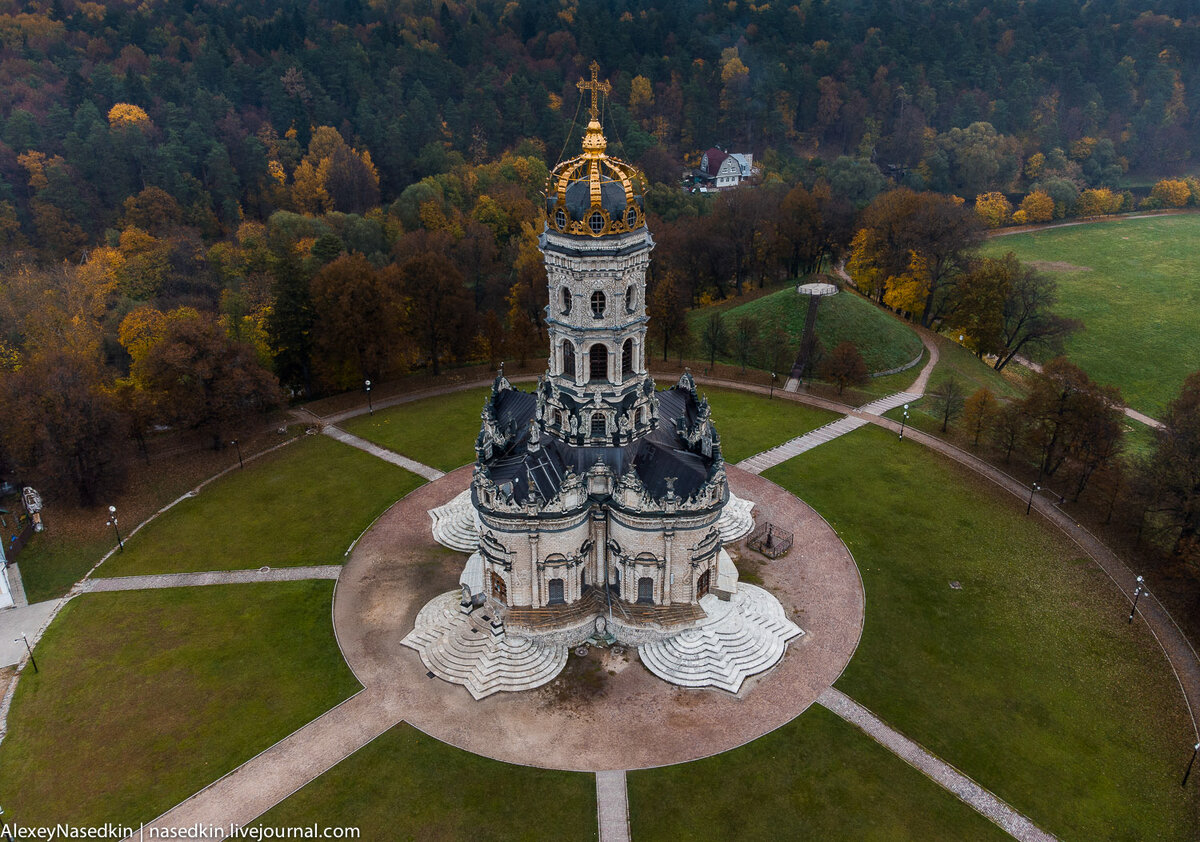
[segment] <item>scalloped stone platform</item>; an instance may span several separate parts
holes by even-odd
[[[511,692],[533,689],[553,680],[566,666],[567,647],[544,644],[506,633],[503,623],[493,614],[490,623],[479,610],[469,616],[460,610],[460,591],[450,591],[429,601],[418,613],[413,630],[401,640],[401,644],[417,651],[424,665],[436,676],[448,682],[464,686],[477,701],[500,691]]]
[[[432,533],[438,543],[452,550],[467,553],[473,553],[478,549],[479,539],[479,523],[477,513],[471,502],[471,493],[469,487],[442,506],[429,510],[429,514],[432,520]]]
[[[708,617],[696,626],[664,641],[639,647],[639,658],[651,672],[669,683],[692,688],[715,687],[737,693],[746,678],[771,668],[783,658],[787,642],[805,633],[787,618],[783,608],[776,598],[764,589],[739,582],[736,592],[727,603],[710,594],[700,602]]]
[[[732,543],[748,535],[754,529],[754,519],[752,511],[755,504],[749,500],[738,497],[731,491],[727,502],[716,525],[723,542],[727,544]]]

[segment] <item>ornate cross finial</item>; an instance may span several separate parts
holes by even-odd
[[[598,94],[602,93],[608,95],[611,91],[611,85],[608,81],[598,82],[599,63],[594,60],[590,63],[591,78],[590,82],[581,81],[577,82],[577,87],[582,92],[591,91],[591,101],[590,112],[592,121],[598,121],[599,110],[598,103]]]

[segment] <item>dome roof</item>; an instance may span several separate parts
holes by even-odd
[[[591,84],[581,83],[580,88],[593,90],[592,116],[583,139],[583,154],[558,164],[550,173],[545,190],[545,218],[550,229],[569,235],[597,237],[625,233],[645,226],[644,206],[645,178],[635,166],[606,155],[607,142],[597,116],[595,90],[608,90],[607,82],[601,87],[595,80],[597,67],[593,61]]]

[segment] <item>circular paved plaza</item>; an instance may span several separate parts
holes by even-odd
[[[443,548],[432,539],[428,510],[446,503],[470,484],[470,465],[416,490],[390,508],[357,543],[338,582],[334,603],[335,633],[347,661],[364,687],[384,693],[403,719],[429,735],[469,751],[503,761],[551,768],[590,771],[640,768],[690,761],[734,748],[779,727],[805,710],[839,676],[857,646],[863,624],[864,600],[862,585],[854,560],[834,531],[806,504],[764,478],[727,466],[731,487],[737,495],[754,501],[756,521],[774,523],[795,532],[796,544],[785,558],[769,562],[737,544],[729,550],[743,556],[758,575],[806,634],[791,643],[780,665],[747,681],[737,696],[716,689],[695,690],[673,687],[645,670],[633,650],[622,656],[594,649],[550,684],[533,691],[497,694],[476,702],[464,688],[430,677],[416,652],[400,645],[422,605],[438,594],[456,589],[465,556]]]

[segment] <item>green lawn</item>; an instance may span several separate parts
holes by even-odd
[[[135,825],[150,820],[354,693],[359,688],[338,650],[329,618],[333,583],[311,581],[92,594],[74,598],[57,617],[37,647],[38,674],[27,668],[21,677],[8,720],[10,732],[0,747],[0,796],[7,815],[25,825],[118,822]]]
[[[892,317],[853,292],[846,291],[823,299],[819,306],[816,331],[824,349],[829,351],[842,341],[850,340],[857,345],[869,371],[876,372],[888,370],[909,362],[922,352],[922,343],[916,333],[900,320]],[[756,319],[763,334],[778,324],[788,332],[792,346],[798,350],[807,314],[808,297],[797,294],[793,285],[779,291],[722,312],[727,333],[732,337],[738,318],[749,316]],[[688,317],[691,333],[698,349],[703,328],[712,310],[707,307],[689,311]],[[727,363],[735,362],[731,354],[718,358]],[[694,350],[695,356],[704,356],[700,350]]]
[[[310,436],[233,472],[205,487],[197,496],[181,502],[127,541],[125,551],[113,555],[96,573],[100,576],[117,576],[341,563],[349,544],[393,502],[424,482],[420,477],[325,436]]]
[[[987,388],[1000,399],[1022,397],[1024,393],[1024,380],[1028,375],[1025,369],[1012,363],[1002,372],[998,372],[955,341],[944,337],[939,337],[939,360],[931,375],[926,388],[925,396],[910,405],[909,425],[928,432],[940,434],[941,418],[931,393],[945,382],[952,379],[958,381],[965,399],[980,388]],[[902,407],[886,412],[884,416],[900,422],[902,414]]]
[[[404,840],[520,840],[524,842],[596,839],[595,777],[589,774],[562,772],[515,766],[477,756],[441,743],[402,722],[264,814],[257,824],[268,827],[308,826],[315,823],[327,826],[353,826],[360,829],[364,842],[400,842]]]
[[[338,425],[349,432],[425,464],[447,472],[475,461],[474,444],[480,429],[480,413],[490,388],[472,389],[424,399],[350,419]],[[518,384],[517,388],[532,390],[532,384]]]
[[[1068,356],[1099,382],[1119,387],[1128,405],[1157,416],[1177,393],[1186,375],[1200,368],[1200,269],[1195,257],[1200,238],[1200,214],[1139,219],[1127,219],[992,238],[986,245],[985,253],[999,255],[1012,250],[1021,260],[1034,263],[1057,280],[1061,299],[1058,311],[1081,320],[1086,327],[1067,343]]]
[[[59,531],[49,524],[46,531],[37,536],[26,546],[17,560],[28,600],[30,604],[60,597],[68,591],[115,543],[110,530],[106,530],[101,537],[93,537],[89,540],[81,540],[76,536]],[[101,520],[106,519],[98,510],[95,515]]]
[[[989,821],[854,727],[816,704],[804,714],[778,730],[739,749],[692,763],[628,773],[632,838],[641,842],[685,840],[744,840],[895,840],[899,839],[980,840],[1010,838]]]
[[[784,442],[837,419],[837,414],[810,407],[780,398],[771,399],[766,396],[735,390],[702,386],[698,389],[710,402],[714,422],[721,437],[722,453],[727,462],[734,463]]]
[[[1180,690],[1162,653],[1142,623],[1126,624],[1128,605],[1101,570],[1037,517],[1025,516],[1022,503],[926,449],[869,426],[771,469],[766,475],[814,505],[840,533],[857,560],[866,588],[866,623],[861,645],[837,686],[901,731],[980,782],[1052,833],[1078,839],[1194,839],[1200,831],[1195,796],[1178,785],[1193,736]]]

